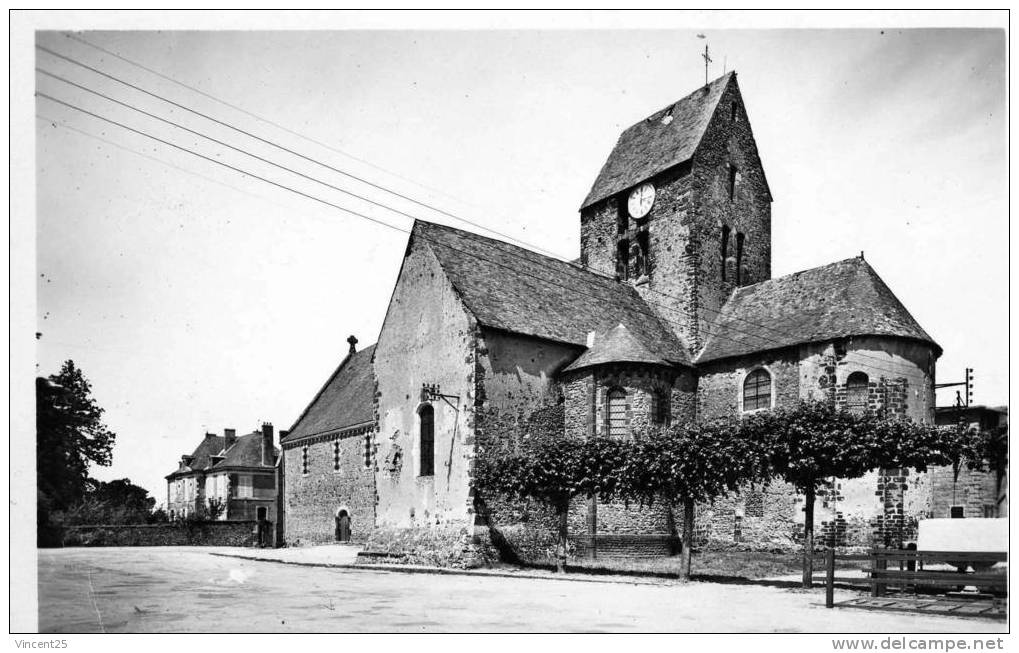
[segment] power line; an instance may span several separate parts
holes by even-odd
[[[140,108],[112,97],[40,68],[35,68],[40,73],[129,109],[220,145],[318,184],[411,219],[417,219],[415,215],[400,210],[306,174],[225,142],[203,133],[144,110]]]
[[[544,249],[485,226],[460,217],[424,203],[419,202],[387,188],[352,175],[258,136],[161,96],[61,54],[40,46],[35,46],[43,51],[147,94],[156,98],[256,139],[317,164],[387,192],[471,225],[512,240],[528,248],[549,254],[558,260],[565,262],[559,256]],[[257,156],[161,118],[153,116],[158,119],[224,145],[253,157],[340,191],[412,219],[417,217],[331,185]],[[756,328],[770,331],[778,335],[787,337],[796,335],[765,325],[756,323],[737,316],[730,316],[730,318]],[[648,289],[648,292],[683,302],[687,300],[659,290]],[[687,310],[659,304],[659,306],[684,315],[688,318],[692,316]],[[722,311],[701,305],[700,310],[720,316]],[[116,100],[112,100],[148,115],[153,115]],[[876,360],[882,360],[862,353],[858,355]],[[106,96],[86,88],[85,90],[110,99]],[[719,335],[713,333],[707,327],[705,331],[710,335]],[[733,329],[739,332],[756,337],[760,336]],[[72,82],[67,83],[84,88]]]
[[[361,213],[249,172],[147,133],[41,92],[37,92],[36,95],[124,129],[222,166],[239,173],[264,182],[369,221],[406,234],[412,234],[407,230]],[[595,295],[564,286],[548,279],[540,277],[506,265],[475,253],[466,253],[472,257],[487,261],[499,267],[529,276],[543,282],[597,299]],[[790,344],[769,339],[759,334],[751,333],[730,327],[731,330],[777,346],[772,348],[787,348]],[[455,248],[422,235],[421,238],[434,245],[457,251]],[[736,344],[745,344],[718,333],[712,333],[708,330],[709,335],[720,338]],[[897,371],[875,365],[863,365],[868,368],[895,374]],[[681,309],[651,302],[645,302],[686,315]],[[659,320],[659,316],[652,312],[633,309],[637,312],[645,314]],[[792,336],[793,334],[783,333],[783,335]]]
[[[387,193],[419,206],[524,245],[530,248],[534,247],[517,238],[462,217],[435,206],[386,187],[326,163],[317,160],[271,140],[262,137],[146,89],[70,57],[40,45],[35,45],[36,49],[97,74],[198,116],[280,150]],[[550,256],[562,260],[559,255],[541,248],[536,248]]]
[[[160,78],[187,89],[204,97],[308,142],[313,143],[328,150],[384,173],[412,184],[428,191],[433,192],[463,204],[474,204],[437,188],[422,183],[323,142],[307,135],[293,130],[281,124],[259,115],[163,73],[113,51],[109,50],[71,33],[64,33],[65,37],[136,67]]]
[[[73,126],[63,121],[39,114],[35,114],[37,119],[63,129],[71,131],[148,160],[157,163],[166,167],[204,180],[217,185],[248,196],[263,202],[267,202],[281,208],[288,210],[294,210],[294,206],[288,206],[266,197],[223,182],[206,175],[185,168],[142,152]]]

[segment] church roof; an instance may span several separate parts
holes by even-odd
[[[375,344],[354,353],[347,355],[295,423],[290,432],[281,442],[293,442],[303,438],[331,431],[335,431],[371,422],[374,417],[374,377],[372,369],[372,360]]]
[[[581,207],[585,208],[605,198],[622,191],[667,169],[691,159],[728,84],[736,73],[730,72],[624,130],[606,161]],[[671,113],[671,121],[664,120]]]
[[[642,363],[665,365],[669,363],[650,351],[622,323],[603,334],[596,334],[592,346],[563,371],[571,371],[602,364],[619,362]]]
[[[690,365],[690,360],[684,346],[631,286],[572,264],[503,242],[454,228],[417,220],[411,238],[419,238],[428,243],[450,281],[468,308],[481,324],[512,332],[586,347],[589,331],[604,332],[621,322],[647,348],[669,362]]]
[[[870,335],[893,336],[918,340],[931,344],[939,356],[942,350],[921,327],[869,264],[861,258],[852,258],[737,289],[723,307],[711,328],[711,334],[697,359],[698,363],[804,343],[824,341],[845,337]]]

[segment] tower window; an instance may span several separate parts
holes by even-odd
[[[306,445],[302,447],[302,474],[306,475],[309,473],[308,446]]]
[[[367,468],[371,466],[372,443],[371,438],[371,433],[366,433],[364,440],[364,466]]]
[[[628,239],[621,239],[617,245],[616,275],[621,280],[625,280],[629,278],[629,263],[630,245]]]
[[[629,217],[627,203],[627,199],[625,195],[620,195],[618,200],[617,223],[617,230],[618,234],[625,234],[629,227]]]
[[[638,278],[649,275],[650,271],[649,250],[649,236],[648,232],[645,228],[637,234],[636,245],[636,255],[634,258],[634,276]]]
[[[420,409],[419,414],[420,442],[420,457],[419,476],[434,476],[434,413],[431,405],[426,405]]]
[[[728,253],[728,245],[730,234],[730,229],[727,225],[722,227],[721,246],[721,277],[722,281],[725,281],[727,276],[726,269]]]
[[[745,235],[741,232],[736,233],[736,253],[735,276],[735,281],[737,286],[741,285],[743,279],[742,270],[742,264]]]
[[[856,413],[861,413],[866,412],[869,387],[869,380],[867,374],[857,371],[849,375],[846,385],[846,408],[850,411]]]
[[[333,459],[334,457],[333,465],[334,471],[339,471],[340,467],[340,443],[338,439],[333,442]]]
[[[607,423],[610,437],[626,438],[628,436],[627,397],[625,390],[618,388],[612,388],[607,395]]]
[[[743,411],[748,411],[771,408],[771,376],[765,369],[757,369],[747,375],[744,381],[743,388]]]
[[[731,103],[730,118],[730,122],[734,124],[738,122],[739,120],[738,104],[735,100]]]

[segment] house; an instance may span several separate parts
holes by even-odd
[[[551,513],[541,507],[479,493],[471,474],[476,460],[508,442],[537,434],[630,437],[648,425],[680,423],[727,413],[747,413],[808,399],[827,399],[853,410],[878,410],[930,423],[934,417],[934,373],[941,350],[862,256],[777,278],[771,276],[771,193],[735,72],[730,72],[632,125],[622,133],[579,209],[580,259],[569,263],[471,232],[419,220],[415,221],[377,344],[360,351],[351,350],[283,440],[288,543],[349,539],[447,561],[491,554],[491,544],[524,552],[542,552],[555,536]],[[865,478],[838,482],[819,504],[819,529],[842,544],[908,539],[917,519],[930,513],[930,482],[908,470],[876,470]],[[803,501],[790,486],[774,483],[699,508],[697,537],[716,546],[794,548],[803,532]],[[570,515],[570,532],[579,553],[593,546],[617,555],[659,555],[675,550],[680,517],[664,502],[650,507],[578,500]]]
[[[222,437],[208,432],[191,454],[182,456],[178,468],[165,477],[167,481],[167,510],[171,519],[212,516],[220,520],[256,520],[277,523],[277,483],[279,451],[274,445],[274,429],[272,424],[264,423],[259,430],[237,437],[235,429],[225,429]]]
[[[932,516],[940,518],[992,518],[1008,516],[1008,469],[1001,470],[973,471],[964,464],[956,468],[940,468],[932,471],[933,501]],[[943,426],[960,426],[968,431],[988,433],[995,432],[1006,433],[1008,425],[1008,411],[1006,407],[975,406],[941,407],[936,408],[936,424]]]

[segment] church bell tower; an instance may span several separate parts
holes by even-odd
[[[686,345],[692,356],[698,353],[711,332],[711,324],[734,289],[770,278],[771,232],[771,196],[734,71],[729,72],[623,131],[581,207],[581,264],[595,272],[610,275],[632,286]]]

